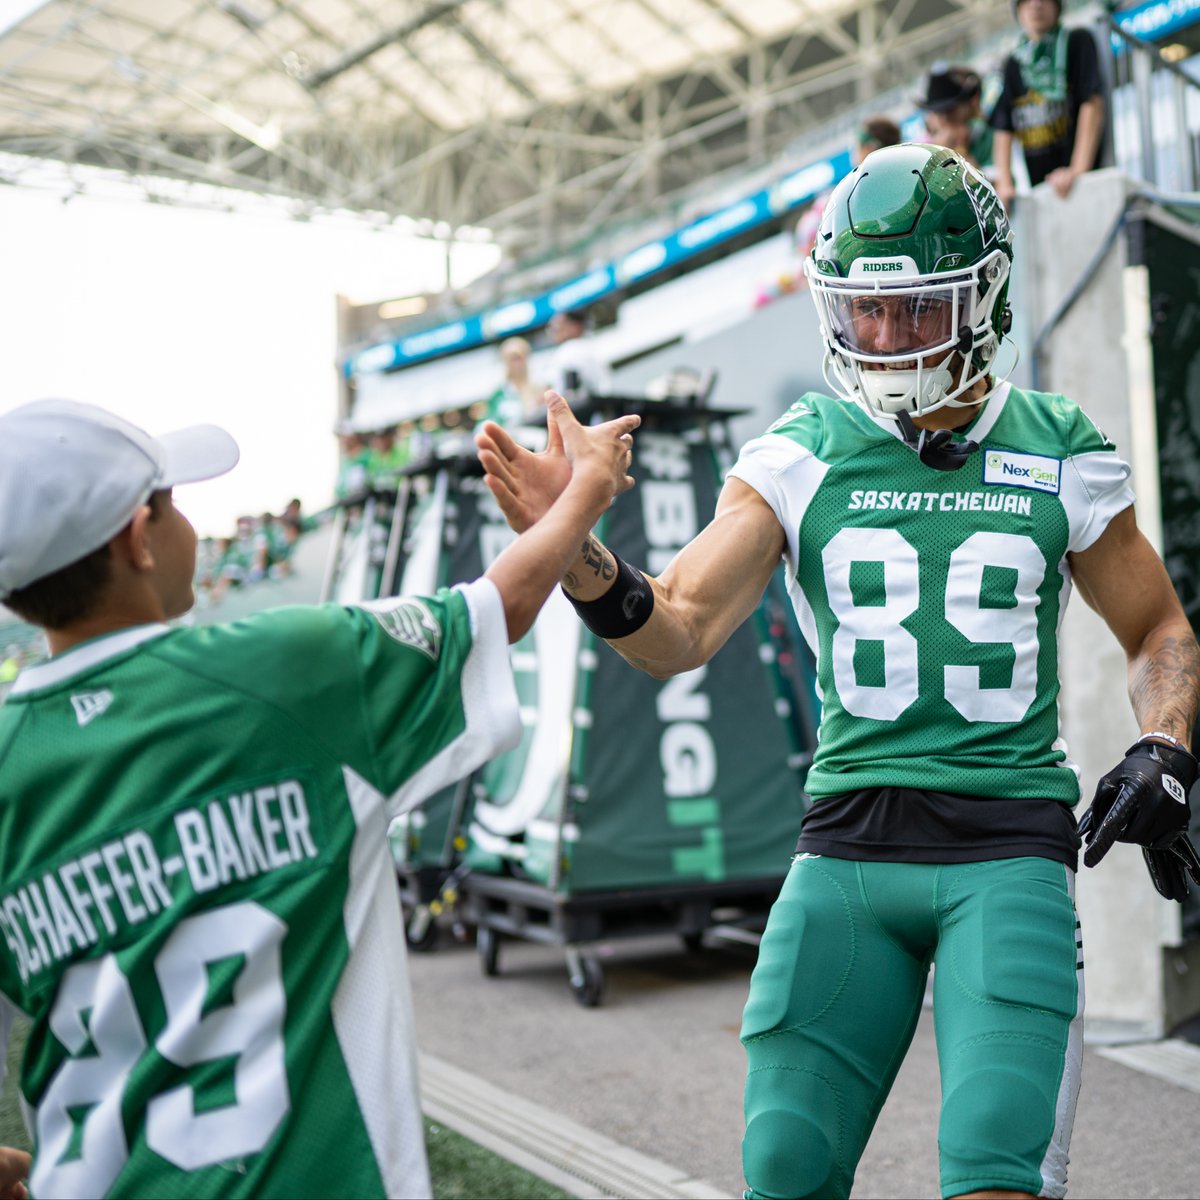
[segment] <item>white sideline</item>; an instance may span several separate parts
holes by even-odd
[[[1167,1039],[1151,1043],[1097,1048],[1097,1052],[1102,1056],[1180,1087],[1200,1093],[1200,1047],[1180,1039]]]
[[[422,1108],[426,1116],[496,1153],[581,1200],[609,1200],[614,1197],[641,1200],[714,1200],[722,1195],[713,1185],[623,1146],[609,1138],[531,1102],[511,1094],[437,1058],[422,1053],[420,1060]]]

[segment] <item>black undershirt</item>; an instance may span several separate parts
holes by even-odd
[[[804,819],[796,851],[854,860],[935,863],[958,863],[1031,856],[1059,861],[1076,870],[1080,840],[1071,808],[1057,800],[992,798],[887,786],[839,794],[816,800]]]

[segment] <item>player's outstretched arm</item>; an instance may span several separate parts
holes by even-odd
[[[784,533],[772,509],[752,487],[732,479],[725,484],[712,523],[681,551],[658,579],[650,579],[618,558],[589,533],[561,581],[585,622],[637,668],[662,679],[706,663],[755,608],[784,550]],[[488,422],[476,439],[487,482],[511,526],[519,532],[530,528],[551,505],[570,479],[570,465],[557,425],[551,421],[547,450],[536,454],[520,446],[502,429]],[[566,404],[555,393],[547,393],[548,402]]]
[[[521,534],[484,573],[498,588],[504,605],[510,643],[526,634],[549,594],[578,556],[585,538],[616,495],[628,490],[634,482],[628,473],[632,452],[632,431],[641,423],[637,415],[624,416],[597,426],[581,426],[562,397],[551,393],[548,399],[548,421],[567,472],[554,496],[542,493],[546,503]]]
[[[784,532],[773,510],[753,488],[735,478],[724,485],[712,522],[678,553],[658,578],[649,577],[624,563],[591,534],[562,583],[586,623],[636,668],[660,679],[696,668],[709,660],[757,606],[769,579],[780,560],[785,544]]]

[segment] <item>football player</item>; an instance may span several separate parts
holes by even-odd
[[[1128,465],[1072,399],[1012,387],[997,369],[1007,328],[1012,229],[992,186],[960,156],[939,146],[903,145],[877,150],[835,188],[806,267],[824,338],[830,395],[808,394],[741,454],[722,491],[714,520],[654,579],[591,540],[562,581],[584,622],[636,667],[660,679],[703,665],[754,609],[782,557],[799,625],[817,657],[824,716],[806,788],[812,797],[786,883],[771,913],[750,987],[742,1034],[748,1057],[743,1155],[748,1197],[848,1197],[859,1158],[913,1035],[932,963],[943,1100],[938,1138],[943,1195],[1062,1195],[1080,1073],[1083,985],[1073,887],[1080,841],[1073,812],[1080,789],[1058,726],[1057,629],[1072,583],[1110,627],[1128,656],[1132,702],[1142,735],[1101,783],[1088,817],[1089,865],[1117,839],[1142,844],[1155,886],[1181,900],[1200,867],[1186,833],[1196,762],[1189,750],[1200,685],[1200,652],[1162,563],[1136,526]],[[516,530],[533,526],[570,473],[555,445],[533,456],[491,425],[479,437],[490,486]]]

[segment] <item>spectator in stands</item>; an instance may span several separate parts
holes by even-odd
[[[993,130],[981,113],[982,79],[972,68],[938,63],[930,70],[924,94],[916,99],[924,115],[925,128],[931,142],[953,149],[985,173],[989,173],[993,160]]]
[[[589,317],[586,311],[578,309],[559,311],[551,319],[549,326],[550,335],[558,347],[553,358],[551,387],[573,404],[590,396],[611,394],[612,388],[611,372],[607,363],[602,360],[591,343]]]
[[[397,440],[395,428],[390,427],[370,433],[366,467],[369,488],[393,492],[399,481],[401,470],[408,462],[408,443]]]
[[[867,155],[880,148],[899,144],[901,140],[901,132],[897,123],[889,117],[882,115],[876,115],[865,119],[858,131],[856,140],[855,165],[860,165]]]
[[[879,148],[896,145],[901,142],[902,135],[898,123],[884,115],[874,115],[865,119],[857,130],[853,152],[855,166],[860,165],[868,154]],[[794,242],[797,255],[801,264],[810,256],[826,203],[832,191],[826,191],[817,197],[804,213],[796,227]],[[797,286],[803,286],[806,282],[802,266],[797,266],[796,281]]]
[[[293,558],[296,544],[301,534],[301,528],[299,523],[282,519],[278,523],[278,528],[280,532],[274,573],[276,578],[283,578],[291,575],[294,570]]]
[[[350,496],[361,495],[368,488],[368,467],[370,456],[370,451],[361,434],[352,430],[342,430],[339,435],[339,446],[340,454],[335,492],[338,500],[343,500]]]
[[[1047,181],[1061,198],[1068,196],[1077,177],[1096,166],[1104,128],[1106,106],[1096,44],[1087,29],[1065,30],[1061,24],[1061,0],[1013,0],[1014,11],[1023,31],[1020,41],[1004,65],[1002,91],[990,119],[994,129],[995,185],[1002,202],[1009,207],[1015,195],[1011,156],[1014,136],[1020,143],[1031,186]]]
[[[285,524],[294,525],[298,533],[310,532],[318,527],[318,522],[315,517],[308,516],[303,513],[302,501],[298,498],[292,498],[285,507],[282,518]]]
[[[219,603],[230,588],[239,588],[255,580],[252,517],[238,517],[236,536],[217,539],[217,559],[210,575],[201,583],[207,590],[210,603]]]
[[[279,578],[289,573],[290,544],[287,537],[284,523],[268,510],[261,515],[253,540],[254,554],[254,579]]]
[[[522,337],[510,337],[500,344],[499,351],[504,370],[504,380],[488,399],[484,420],[491,420],[504,427],[545,424],[544,386],[531,379],[529,372],[530,344]]]

